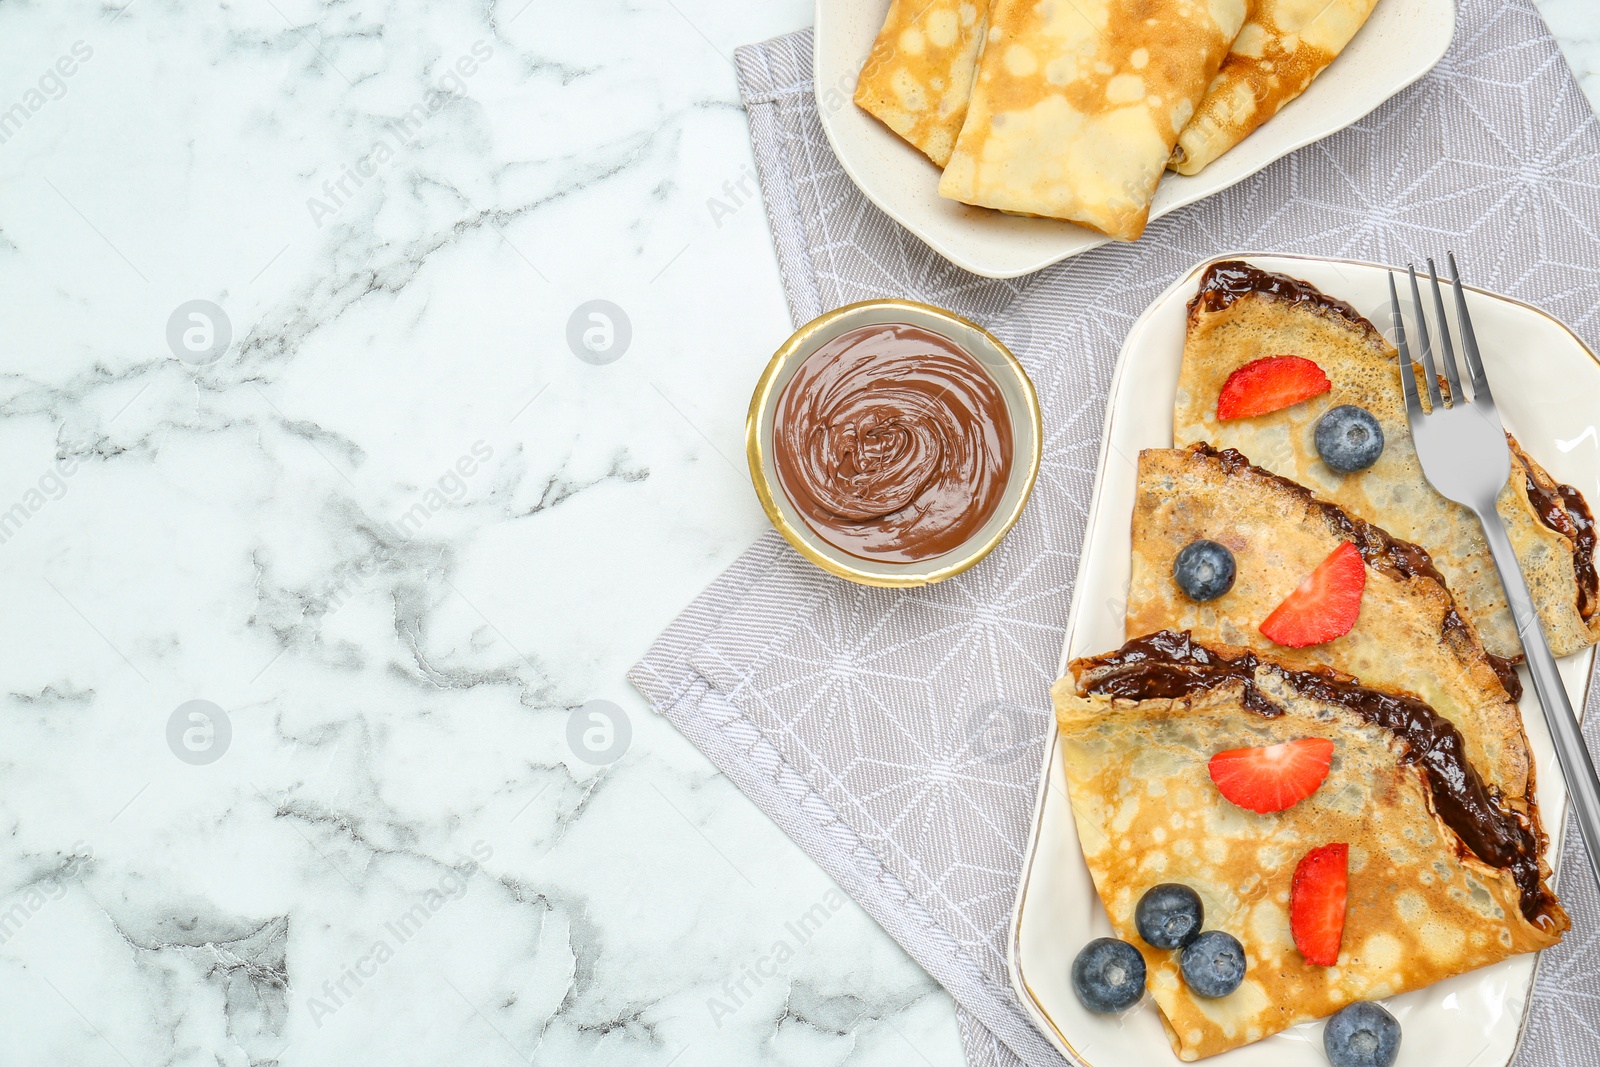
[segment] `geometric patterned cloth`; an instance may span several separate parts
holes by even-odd
[[[1136,245],[1108,245],[1019,280],[990,281],[952,267],[870,204],[843,173],[817,122],[809,30],[740,50],[737,58],[763,193],[791,313],[797,324],[847,302],[881,296],[909,297],[950,308],[991,328],[1025,364],[1039,392],[1046,434],[1042,469],[1025,516],[994,553],[972,571],[929,588],[896,591],[857,586],[821,573],[770,532],[685,611],[629,675],[649,700],[840,883],[956,999],[968,1060],[977,1067],[1064,1063],[1022,1013],[1007,980],[1005,944],[1050,716],[1047,689],[1055,674],[1092,486],[1112,365],[1130,323],[1192,263],[1228,249],[1281,250],[1397,263],[1453,247],[1476,282],[1558,315],[1594,348],[1600,327],[1600,124],[1528,0],[1461,0],[1454,45],[1435,71],[1363,120],[1278,162],[1238,185],[1153,222]],[[1544,954],[1517,1062],[1528,1067],[1600,1065],[1600,900],[1576,831],[1569,827],[1561,890],[1575,925],[1562,944]],[[1587,734],[1600,752],[1599,685],[1591,687]]]

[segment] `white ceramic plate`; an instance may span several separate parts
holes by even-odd
[[[1038,1027],[1063,1053],[1090,1067],[1177,1064],[1150,998],[1122,1018],[1095,1016],[1084,1010],[1071,990],[1069,968],[1079,946],[1112,931],[1081,855],[1055,734],[1052,730],[1013,925],[1009,956],[1013,986]],[[1133,325],[1121,352],[1110,388],[1101,452],[1062,660],[1109,651],[1124,643],[1123,612],[1131,570],[1131,522],[1138,451],[1171,446],[1173,409],[1182,351],[1186,307],[1209,260],[1172,285]],[[1467,299],[1497,403],[1508,428],[1557,480],[1579,487],[1591,502],[1600,502],[1600,361],[1577,337],[1549,315],[1508,298],[1473,290]],[[1519,1037],[1533,982],[1535,955],[1522,955],[1384,1002],[1403,1026],[1401,1065],[1429,1063],[1501,1067],[1510,1061]],[[1387,268],[1371,264],[1303,257],[1233,254],[1267,270],[1291,274],[1352,303],[1370,318],[1387,305]],[[1541,712],[1524,673],[1526,695],[1520,706],[1537,766],[1538,800],[1554,859],[1563,832],[1566,792]],[[1208,1060],[1218,1067],[1327,1067],[1319,1020]],[[1562,675],[1574,706],[1582,709],[1593,650],[1561,661]]]
[[[925,157],[852,102],[856,80],[888,10],[889,0],[816,0],[813,72],[819,115],[827,137],[845,172],[871,201],[953,264],[980,275],[1004,279],[1031,272],[1107,242],[1105,236],[1067,222],[1012,216],[947,200],[936,193],[940,171]],[[1380,0],[1369,20],[1343,52],[1304,93],[1234,149],[1193,177],[1167,173],[1152,204],[1152,219],[1235,184],[1292,151],[1354,123],[1431,69],[1448,49],[1455,21],[1454,0]]]

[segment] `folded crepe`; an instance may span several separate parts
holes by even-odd
[[[1342,51],[1371,14],[1377,0],[1258,0],[1196,111],[1181,132],[1169,166],[1178,173],[1191,176],[1232,148],[1301,93]]]
[[[943,197],[1009,212],[1070,220],[1123,240],[1136,240],[1147,222],[1151,199],[1182,127],[1188,122],[1244,20],[1246,0],[1077,0],[1052,4],[1029,0],[991,0],[988,29],[964,125],[938,188]]]
[[[1251,461],[1303,485],[1357,517],[1379,524],[1396,536],[1425,547],[1490,653],[1508,659],[1522,655],[1516,629],[1479,524],[1469,511],[1437,494],[1423,476],[1408,428],[1395,349],[1355,308],[1298,280],[1230,260],[1209,267],[1191,304],[1175,409],[1174,440],[1180,446],[1202,441],[1242,452]],[[1557,483],[1512,440],[1512,474],[1498,502],[1554,654],[1576,653],[1600,640],[1600,591],[1596,580],[1594,523],[1579,491]],[[1220,387],[1235,369],[1260,357],[1297,354],[1318,363],[1333,384],[1330,392],[1277,412],[1223,422],[1215,417]],[[1377,417],[1386,445],[1376,464],[1366,470],[1343,476],[1322,463],[1313,441],[1316,422],[1330,406],[1356,404]]]
[[[1451,728],[1419,700],[1358,684],[1329,670],[1299,670],[1239,649],[1202,647],[1181,633],[1133,640],[1116,654],[1074,662],[1053,690],[1071,801],[1087,866],[1118,936],[1136,946],[1146,958],[1148,986],[1179,1059],[1195,1061],[1268,1036],[1292,1025],[1331,1014],[1350,1002],[1396,995],[1558,941],[1570,922],[1548,887],[1537,834],[1485,803],[1489,788],[1448,739]],[[1230,932],[1244,947],[1248,966],[1242,985],[1226,997],[1206,1000],[1189,993],[1174,952],[1151,949],[1137,934],[1133,912],[1144,891],[1164,881],[1189,885],[1203,900],[1206,928]],[[1217,751],[1274,744],[1306,737],[1329,738],[1336,745],[1329,775],[1314,794],[1285,811],[1261,815],[1232,805],[1212,785],[1206,764]],[[1337,967],[1306,962],[1291,936],[1288,905],[1295,866],[1308,851],[1331,842],[1350,846],[1346,917]]]
[[[1527,817],[1533,810],[1533,769],[1519,711],[1505,685],[1516,685],[1513,669],[1500,676],[1469,621],[1463,618],[1425,551],[1316,498],[1304,488],[1250,464],[1238,451],[1216,451],[1202,443],[1186,450],[1147,450],[1140,453],[1132,530],[1132,569],[1125,625],[1129,638],[1164,630],[1191,630],[1198,641],[1249,647],[1298,667],[1328,666],[1381,688],[1415,692],[1463,735],[1467,757],[1480,769],[1508,811]],[[1366,565],[1366,582],[1356,623],[1348,633],[1324,644],[1301,648],[1278,647],[1258,630],[1262,620],[1343,542],[1354,542]],[[1236,573],[1233,587],[1219,598],[1201,604],[1186,597],[1173,580],[1174,558],[1185,546],[1202,537],[1223,544],[1235,555]]]
[[[858,80],[854,101],[942,168],[948,161],[964,119],[988,15],[989,0],[894,0]]]

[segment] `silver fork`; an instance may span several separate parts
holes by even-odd
[[[1430,411],[1422,408],[1393,274],[1389,274],[1392,314],[1408,420],[1420,464],[1429,482],[1441,495],[1470,509],[1479,518],[1510,607],[1530,672],[1571,797],[1580,831],[1596,878],[1600,881],[1600,784],[1538,618],[1533,600],[1495,503],[1510,474],[1510,451],[1481,359],[1453,254],[1447,255],[1463,351],[1470,378],[1472,397],[1467,398],[1457,364],[1436,269],[1431,258],[1427,262],[1449,397],[1442,397],[1415,267],[1408,268]]]

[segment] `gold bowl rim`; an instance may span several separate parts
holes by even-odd
[[[746,421],[746,453],[754,489],[770,522],[804,558],[829,573],[866,586],[904,588],[933,584],[969,570],[989,554],[1014,527],[1031,496],[1042,459],[1042,416],[1035,388],[1025,369],[1009,349],[984,327],[946,309],[907,299],[881,298],[852,303],[828,311],[800,327],[774,354],[756,384]],[[932,558],[949,561],[928,569],[925,562],[896,565],[897,573],[885,574],[864,570],[852,563],[855,557],[831,546],[824,552],[789,521],[778,505],[777,497],[786,495],[767,466],[762,442],[770,437],[774,389],[783,370],[814,352],[814,346],[843,332],[850,320],[862,317],[863,311],[903,309],[961,330],[970,330],[979,335],[1013,376],[1024,400],[1026,412],[1014,411],[1008,396],[1008,413],[1015,424],[1021,422],[1031,430],[1031,448],[1025,465],[1013,465],[1007,489],[1021,476],[1024,484],[1004,522],[985,541],[964,543],[960,556],[950,561],[951,552]],[[979,361],[1000,370],[978,352]]]

